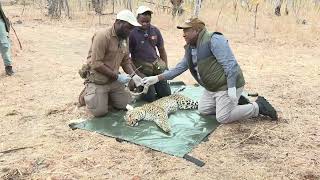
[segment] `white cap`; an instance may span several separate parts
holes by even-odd
[[[134,26],[141,26],[137,21],[135,15],[129,10],[126,9],[121,11],[117,14],[116,19],[117,19],[125,21],[129,23]]]
[[[139,6],[136,13],[138,14],[136,15],[143,14],[145,12],[150,11],[152,15],[152,13],[153,13],[151,9],[149,7],[145,6]]]

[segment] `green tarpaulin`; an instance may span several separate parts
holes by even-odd
[[[77,124],[70,124],[70,128],[77,128],[96,132],[108,136],[131,142],[137,144],[175,156],[182,157],[188,153],[218,126],[218,122],[214,119],[207,117],[200,116],[197,110],[179,110],[176,112],[169,115],[169,121],[171,125],[171,133],[169,134],[164,133],[154,122],[146,121],[140,121],[138,126],[132,127],[126,125],[123,117],[126,111],[111,112],[106,117],[89,119]],[[172,92],[181,87],[185,87],[185,89],[179,93],[183,94],[195,100],[199,100],[201,93],[202,95],[203,88],[198,86],[186,86],[181,82],[174,82],[170,84]],[[135,106],[140,106],[142,102],[132,105]]]

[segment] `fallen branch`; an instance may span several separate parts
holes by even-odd
[[[1,151],[0,154],[5,154],[13,152],[20,150],[31,148],[35,147],[33,146],[26,146],[28,147],[23,147],[11,149],[9,150]]]
[[[271,130],[277,127],[278,125],[278,124],[270,128],[265,130],[266,131],[262,131],[258,133],[254,134],[255,128],[248,137],[237,143],[237,147],[238,146],[248,140],[252,138],[260,135],[265,132],[269,130]]]

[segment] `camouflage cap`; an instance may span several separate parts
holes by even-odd
[[[194,27],[192,28],[197,28],[197,27],[201,28],[205,27],[205,23],[199,19],[197,18],[191,18],[189,19],[188,19],[183,23],[182,24],[177,26],[178,29],[186,29],[190,28]]]

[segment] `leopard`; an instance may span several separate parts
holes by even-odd
[[[152,121],[162,130],[167,133],[171,133],[171,127],[169,121],[169,115],[179,110],[190,110],[198,108],[198,102],[186,96],[179,93],[177,93],[161,98],[153,102],[144,104],[144,105],[137,107],[127,107],[128,111],[126,113],[124,117],[127,125],[132,126],[138,126],[138,122],[142,120]]]

